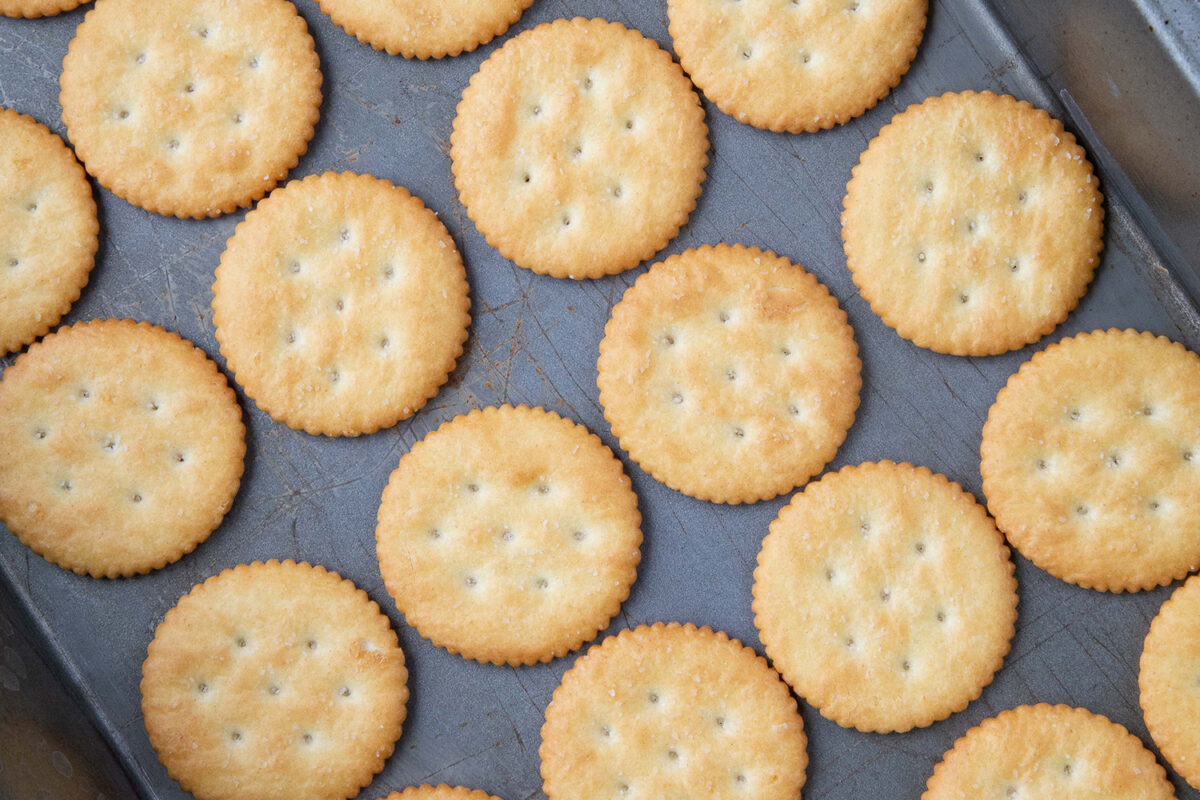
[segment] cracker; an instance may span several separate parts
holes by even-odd
[[[607,625],[629,593],[640,558],[641,533],[637,499],[619,461],[597,437],[582,426],[539,408],[503,406],[476,410],[445,423],[412,448],[389,478],[378,515],[377,552],[385,585],[410,624],[436,645],[475,661],[517,665],[549,661],[579,647]]]
[[[17,350],[49,331],[65,314],[88,281],[98,246],[98,227],[96,207],[86,175],[65,143],[40,123],[13,110],[0,107],[0,355]]]
[[[534,0],[317,0],[321,9],[349,34],[379,50],[384,50],[393,55],[423,59],[454,56],[471,51],[505,32]]]
[[[128,320],[102,320],[61,328],[22,354],[0,379],[0,519],[31,550],[65,569],[98,577],[129,576],[159,568],[191,551],[217,527],[232,504],[243,470],[245,432],[236,396],[214,364],[193,344],[162,328]]]
[[[289,183],[260,203],[237,227],[217,267],[213,303],[216,338],[238,383],[272,418],[308,433],[347,436],[374,432],[413,415],[443,386],[462,351],[470,319],[467,275],[452,237],[433,212],[402,188],[368,175],[325,173]]]
[[[631,268],[661,249],[676,235],[693,210],[706,175],[708,138],[699,99],[682,70],[652,40],[615,22],[578,18],[543,24],[508,41],[485,61],[462,94],[451,136],[452,171],[465,210],[492,247],[524,268],[557,277],[594,278]]]
[[[1200,789],[1200,576],[1192,576],[1164,603],[1151,625],[1141,657],[1139,674],[1140,702],[1150,734],[1171,766],[1195,788]]]
[[[1017,615],[1016,584],[1007,546],[984,509],[955,483],[923,467],[886,461],[843,468],[806,487],[779,513],[761,547],[753,586],[755,623],[769,658],[796,692],[838,725],[882,733],[925,727],[967,707],[991,681],[1008,653]]]
[[[482,791],[450,786],[442,784],[437,786],[427,785],[410,787],[398,792],[394,792],[379,800],[500,800]]]
[[[1152,753],[1124,727],[1086,709],[1042,704],[1009,709],[973,728],[960,738],[935,768],[921,800],[958,800],[968,798],[1020,798],[1024,800],[1089,800],[1100,797],[1151,800],[1175,798],[1174,791]]]
[[[1082,334],[1062,341],[1033,356],[1008,380],[989,412],[981,443],[981,470],[988,507],[1010,542],[1036,565],[1063,580],[1090,588],[1115,592],[1143,590],[1171,582],[1200,567],[1200,357],[1168,339],[1143,332],[1113,329]]]
[[[859,402],[861,367],[853,332],[836,300],[814,276],[776,254],[735,244],[686,251],[655,265],[638,279],[614,308],[600,347],[597,382],[605,415],[622,446],[639,465],[662,483],[693,497],[723,503],[751,502],[776,496],[804,483],[832,460],[852,424]]]
[[[402,730],[408,694],[404,654],[386,616],[364,592],[335,573],[310,564],[271,560],[228,569],[192,589],[168,612],[156,631],[142,669],[142,711],[150,741],[170,775],[199,800],[271,800],[302,797],[314,800],[342,800],[358,793],[382,768]]]
[[[80,25],[63,62],[60,97],[68,135],[86,169],[106,188],[133,204],[155,213],[195,218],[216,216],[253,203],[281,180],[305,152],[319,114],[322,78],[313,41],[294,6],[284,0],[155,0],[150,14],[144,0],[99,0]]]
[[[845,253],[854,281],[875,312],[901,336],[934,351],[958,355],[991,355],[1022,347],[1049,333],[1076,307],[1092,278],[1102,249],[1103,199],[1087,155],[1057,119],[1025,102],[991,93],[963,92],[933,97],[898,114],[872,141],[856,167],[847,188],[842,218]]]
[[[806,777],[806,739],[796,703],[776,672],[754,651],[720,632],[688,625],[658,623],[625,631],[594,646],[566,672],[547,709],[540,751],[543,789],[550,800],[616,797],[644,800],[673,797],[751,800],[762,798],[798,798]]]
[[[738,121],[777,132],[809,132],[831,128],[867,111],[894,88],[909,68],[924,34],[928,0],[771,0],[767,2],[729,2],[725,0],[668,0],[669,29],[682,66],[707,98]]]
[[[0,15],[22,18],[36,18],[56,15],[65,11],[69,11],[91,0],[0,0]]]

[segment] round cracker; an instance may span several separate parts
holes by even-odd
[[[91,0],[0,0],[0,15],[21,18],[37,18],[56,15],[63,12],[71,10]]]
[[[410,624],[436,645],[475,661],[517,665],[546,661],[563,655],[593,638],[618,611],[636,577],[642,538],[637,499],[619,461],[597,437],[582,426],[539,408],[503,406],[476,410],[445,423],[414,446],[391,475],[378,512],[377,552],[385,585]]]
[[[454,56],[471,51],[506,31],[534,0],[317,0],[321,10],[349,34],[379,50],[384,50],[392,55],[423,59]]]
[[[872,141],[855,168],[847,188],[842,219],[845,254],[854,281],[875,312],[902,337],[937,352],[974,356],[998,354],[1034,342],[1053,330],[1078,304],[1093,276],[1102,246],[1103,199],[1085,152],[1055,118],[1025,102],[991,93],[963,92],[933,97],[898,114]]]
[[[1124,727],[1086,709],[1042,704],[1009,709],[969,730],[945,755],[931,776],[921,800],[947,800],[963,798],[1020,798],[1024,800],[1091,800],[1098,797],[1168,800],[1176,795],[1153,754]]]
[[[472,790],[461,787],[452,787],[445,784],[435,786],[431,785],[413,786],[397,792],[393,792],[380,800],[500,800],[480,790]]]
[[[988,507],[1010,542],[1037,566],[1063,580],[1089,588],[1116,592],[1142,590],[1169,583],[1200,567],[1200,357],[1178,344],[1150,333],[1113,329],[1082,334],[1052,345],[1021,366],[997,396],[984,427],[981,448],[981,470]]]
[[[0,108],[0,355],[17,350],[49,331],[65,314],[88,281],[98,247],[99,230],[96,207],[86,175],[65,143],[41,123],[8,108]]]
[[[594,278],[632,268],[674,239],[694,208],[706,175],[708,138],[699,99],[682,70],[652,40],[615,22],[577,18],[543,24],[508,41],[484,62],[465,90],[453,124],[451,155],[455,181],[467,213],[493,248],[522,267],[557,277]]]
[[[915,56],[925,28],[928,0],[769,0],[765,2],[729,2],[725,0],[668,0],[669,30],[682,65],[707,98],[738,121],[777,132],[811,132],[841,124],[871,109],[899,83]]]
[[[1200,576],[1193,576],[1173,593],[1152,622],[1141,657],[1139,674],[1140,702],[1150,734],[1169,763],[1194,788],[1200,789]]]
[[[239,487],[245,451],[245,431],[236,397],[218,368],[195,345],[157,326],[125,320],[101,320],[59,329],[26,351],[3,374],[0,391],[0,518],[21,541],[47,560],[78,573],[101,577],[129,576],[159,568],[193,550],[220,524]]]
[[[886,461],[843,468],[804,488],[781,511],[764,540],[754,575],[754,620],[769,658],[796,692],[839,725],[883,733],[927,726],[965,708],[990,683],[1009,651],[1017,616],[1017,587],[1008,548],[986,511],[957,484],[923,467]]]
[[[279,800],[296,797],[336,800],[352,797],[380,771],[400,735],[408,696],[404,654],[386,616],[364,592],[332,571],[305,563],[273,560],[230,568],[195,587],[170,610],[156,630],[142,668],[142,710],[149,739],[168,773],[199,800]]]
[[[550,800],[580,800],[597,797],[626,797],[636,800],[675,797],[751,800],[800,797],[807,764],[806,739],[797,706],[785,684],[763,658],[726,634],[695,626],[659,623],[622,632],[589,649],[565,674],[546,711],[540,751],[543,789]]]
[[[98,0],[71,40],[60,80],[63,117],[70,139],[88,172],[117,196],[154,213],[195,218],[216,216],[253,203],[276,185],[305,153],[320,111],[322,77],[314,43],[295,7],[284,0],[155,0],[152,13],[146,13],[145,0]]]
[[[806,482],[833,459],[856,415],[861,385],[861,366],[853,332],[835,298],[814,276],[774,253],[740,245],[717,245],[686,251],[654,266],[637,280],[614,308],[600,347],[597,381],[604,413],[621,445],[639,465],[659,481],[692,497],[723,503],[752,502],[776,496]]]
[[[470,320],[467,275],[454,241],[437,216],[403,188],[369,175],[327,173],[288,183],[265,199],[238,225],[221,258],[213,288],[215,335],[237,381],[263,410],[282,423],[315,434],[354,436],[389,427],[417,412],[447,380],[461,354]]]

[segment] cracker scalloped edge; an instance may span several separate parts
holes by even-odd
[[[531,270],[557,278],[583,279],[604,277],[633,268],[654,256],[678,236],[697,206],[708,176],[707,168],[710,163],[711,142],[702,104],[696,89],[680,65],[656,42],[635,29],[628,28],[619,22],[577,16],[570,19],[565,18],[543,23],[514,37],[480,65],[469,81],[456,108],[450,138],[451,171],[460,202],[472,222],[488,243],[505,258],[520,266],[513,256],[517,254],[494,234],[486,232],[471,209],[470,192],[463,187],[459,172],[459,162],[454,157],[455,145],[461,141],[459,121],[469,93],[477,90],[476,81],[488,66],[492,58],[511,42],[545,28],[560,26],[584,27],[593,24],[605,26],[642,37],[658,51],[658,56],[686,82],[692,93],[699,126],[707,146],[692,176],[696,187],[695,193],[686,209],[681,208],[676,217],[673,230],[655,245],[648,244],[635,262],[608,268],[602,273],[577,277],[565,269]]]
[[[465,350],[470,333],[471,318],[470,309],[470,287],[461,253],[452,234],[437,214],[418,197],[400,185],[368,173],[325,171],[284,183],[279,190],[327,179],[345,182],[351,181],[374,182],[403,195],[420,205],[420,211],[430,215],[445,231],[447,239],[458,255],[463,300],[462,309],[462,336],[456,347],[448,351],[444,367],[445,373],[439,382],[431,382],[425,396],[415,403],[412,413],[395,419],[389,424],[380,423],[360,429],[344,428],[339,432],[307,422],[291,421],[292,415],[261,407],[230,362],[216,308],[217,290],[222,278],[222,262],[216,267],[211,291],[213,295],[213,316],[214,336],[218,343],[218,347],[237,383],[256,405],[276,421],[309,434],[351,438],[363,435],[369,435],[416,415],[448,382]],[[256,207],[239,222],[226,242],[221,259],[240,230],[255,218]]]
[[[723,244],[718,245],[706,244],[669,256],[660,263],[665,265],[675,263],[691,252],[707,252],[727,248],[735,252],[756,254],[761,257],[784,260],[804,273],[806,281],[815,289],[822,291],[836,306],[840,320],[850,330],[857,366],[855,372],[857,385],[854,389],[854,407],[849,425],[834,438],[832,461],[847,438],[861,404],[862,376],[861,354],[853,328],[842,305],[823,282],[803,266],[772,251],[739,243]],[[718,495],[707,491],[691,492],[666,476],[661,464],[650,459],[636,457],[627,445],[627,437],[623,439],[608,411],[610,404],[605,402],[605,388],[601,381],[602,372],[597,365],[597,387],[599,391],[599,400],[605,419],[622,449],[636,464],[657,481],[677,492],[699,500],[727,505],[751,504],[774,498],[793,490],[796,486],[777,491],[771,488],[734,494]],[[599,347],[598,365],[605,358],[609,333],[613,330],[614,316],[610,313]],[[622,295],[622,299],[644,281],[648,280],[656,264],[637,278]]]
[[[174,209],[142,192],[132,190],[127,180],[116,180],[111,186],[105,183],[88,167],[86,155],[79,152],[80,145],[72,140],[77,157],[89,175],[119,198],[139,208],[163,216],[185,219],[201,219],[218,217],[252,205],[278,186],[299,163],[315,134],[323,98],[324,77],[316,44],[306,21],[292,3],[288,2],[294,18],[307,39],[312,57],[314,81],[309,90],[315,97],[315,101],[306,103],[304,107],[308,110],[307,124],[290,161],[281,163],[273,175],[241,198],[229,200],[195,213]],[[59,103],[63,110],[63,121],[69,139],[71,126],[64,97],[65,91],[61,82],[78,40],[77,30],[70,40],[59,76]],[[97,11],[94,4],[87,12],[79,27],[87,23],[89,17]]]
[[[547,417],[565,424],[583,431],[589,440],[608,452],[623,484],[633,498],[631,522],[638,531],[636,557],[629,565],[630,575],[622,592],[614,593],[608,605],[603,608],[605,620],[575,645],[564,644],[546,651],[540,658],[511,659],[482,653],[469,655],[441,638],[432,634],[420,618],[414,619],[396,603],[407,623],[432,644],[454,655],[481,663],[499,666],[528,666],[552,661],[578,649],[593,639],[612,622],[631,592],[642,557],[641,551],[644,535],[641,530],[642,516],[638,505],[639,499],[620,460],[597,435],[583,424],[538,406],[532,407],[524,404],[513,406],[505,404],[474,409],[444,422],[414,445],[405,456],[427,448],[429,439],[443,429],[463,420],[492,416],[505,409],[533,418]],[[383,491],[379,509],[376,514],[376,543],[378,552],[383,510],[390,492],[391,476]]]
[[[969,696],[965,695],[958,703],[937,712],[928,712],[906,728],[870,729],[863,732],[882,733],[903,732],[916,728],[924,728],[962,711],[981,696],[983,691],[992,683],[1011,651],[1018,616],[1019,594],[1011,550],[1004,536],[979,500],[955,481],[926,467],[904,462],[897,463],[889,460],[866,462],[845,467],[805,486],[804,491],[831,477],[849,471],[907,468],[924,478],[930,478],[948,487],[955,497],[969,500],[976,515],[986,518],[997,533],[1000,557],[1007,566],[1007,573],[1012,592],[1013,600],[1008,630],[1002,651],[998,652],[995,664],[988,678]],[[751,607],[753,623],[765,650],[770,651],[769,637],[761,621],[762,611],[759,597],[760,575],[767,539],[778,535],[777,528],[795,511],[790,500],[770,524],[757,558],[753,574]],[[826,718],[842,727],[861,730],[848,721],[836,718],[809,698],[803,698]]]
[[[556,791],[546,769],[548,749],[546,730],[549,725],[549,714],[560,694],[566,692],[568,686],[578,679],[576,668],[583,664],[608,643],[642,639],[666,632],[672,633],[681,631],[686,635],[694,635],[736,648],[735,654],[744,658],[749,657],[748,663],[753,663],[767,670],[783,686],[786,707],[800,719],[800,711],[795,699],[780,675],[762,655],[740,641],[719,630],[714,630],[707,625],[699,627],[692,623],[666,622],[659,621],[649,625],[643,624],[635,628],[628,628],[593,645],[565,672],[546,709],[544,722],[541,730],[542,742],[538,751],[540,763],[539,772],[543,781],[543,790],[548,797],[556,797]],[[798,768],[801,774],[801,789],[806,780],[809,761],[807,751],[807,734],[801,728],[801,736],[806,746],[800,750]]]
[[[920,347],[948,355],[972,357],[998,355],[1033,344],[1052,332],[1077,308],[1093,282],[1100,265],[1100,255],[1104,247],[1104,226],[1105,212],[1104,195],[1100,190],[1094,166],[1086,151],[1071,132],[1066,130],[1062,122],[1045,110],[1010,95],[999,95],[991,91],[978,92],[969,90],[961,92],[948,92],[911,105],[897,114],[870,140],[852,169],[842,204],[843,208],[839,218],[844,252],[851,279],[874,313],[899,336]],[[851,265],[858,259],[852,243],[847,236],[846,220],[852,191],[863,163],[863,158],[873,145],[896,123],[896,119],[911,109],[962,96],[990,98],[989,102],[1012,101],[1018,108],[1031,110],[1052,123],[1065,149],[1073,149],[1087,167],[1087,173],[1093,180],[1092,186],[1099,198],[1096,221],[1099,226],[1093,252],[1087,257],[1093,262],[1088,281],[1082,286],[1078,296],[1062,306],[1060,315],[1047,319],[1039,329],[1031,329],[1023,341],[1016,340],[978,351],[963,349],[937,349],[919,326],[915,328],[882,311],[869,299],[857,274]]]
[[[1121,329],[1115,327],[1084,332],[1060,340],[1037,352],[1020,366],[1008,379],[989,408],[988,416],[983,426],[980,447],[980,468],[983,494],[987,501],[988,510],[995,520],[998,528],[1007,540],[1008,535],[1001,520],[1001,516],[993,506],[996,486],[993,475],[990,479],[987,467],[990,452],[999,446],[989,439],[988,430],[992,424],[991,409],[997,406],[1009,391],[1013,382],[1056,349],[1065,343],[1085,340],[1092,337],[1114,335],[1127,338],[1131,337],[1146,340],[1162,340],[1176,350],[1200,360],[1200,356],[1168,337],[1130,328]],[[1043,566],[1044,559],[1036,558],[1015,547],[1037,567],[1058,579],[1083,588],[1119,594],[1126,592],[1144,591],[1166,585],[1186,576],[1188,572],[1186,567],[1173,576],[1165,575],[1156,581],[1139,585],[1118,585],[1111,581],[1091,580],[1078,575],[1071,578],[1059,576]]]

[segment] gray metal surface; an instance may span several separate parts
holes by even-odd
[[[86,800],[132,798],[134,791],[118,760],[96,728],[87,721],[80,696],[61,680],[59,665],[47,663],[40,644],[47,634],[0,580],[0,800]]]
[[[472,407],[506,401],[545,405],[586,424],[616,448],[597,402],[593,363],[610,307],[642,270],[587,283],[556,280],[518,269],[489,248],[466,218],[450,179],[447,140],[457,99],[471,74],[498,43],[454,60],[421,63],[379,54],[345,35],[320,14],[313,0],[296,0],[315,35],[326,75],[326,100],[315,140],[293,176],[331,169],[370,172],[404,185],[442,215],[462,248],[472,285],[473,323],[466,353],[450,382],[420,414],[393,429],[350,441],[312,437],[273,423],[243,396],[250,442],[243,488],[225,524],[193,554],[149,576],[112,582],[81,578],[47,564],[7,534],[0,536],[0,575],[45,626],[44,644],[69,680],[80,680],[85,701],[145,795],[166,800],[185,797],[158,763],[144,733],[139,708],[140,664],[156,623],[191,585],[235,563],[272,557],[304,559],[323,564],[356,581],[391,615],[410,663],[412,696],[406,728],[397,750],[364,798],[423,781],[468,784],[510,800],[540,797],[537,750],[544,707],[573,657],[519,670],[474,664],[436,649],[403,624],[381,582],[374,556],[373,524],[380,493],[399,456],[436,425]],[[1122,203],[1109,197],[1107,245],[1094,285],[1064,326],[1037,346],[993,359],[954,358],[925,352],[894,336],[856,293],[843,261],[838,220],[844,186],[862,148],[895,112],[932,94],[970,88],[1008,92],[1064,115],[982,0],[935,1],[925,41],[910,73],[890,98],[852,124],[814,135],[780,136],[741,126],[706,104],[713,148],[708,182],[691,222],[667,252],[721,240],[767,246],[805,265],[825,282],[846,308],[862,349],[865,384],[859,418],[832,467],[884,458],[912,461],[945,473],[979,495],[978,446],[982,422],[998,388],[1032,352],[1064,336],[1100,327],[1131,326],[1167,335],[1200,350],[1197,316]],[[1143,637],[1169,588],[1127,597],[1097,593],[1061,583],[1016,557],[1022,604],[1013,650],[993,684],[965,711],[919,732],[879,736],[841,729],[802,704],[810,738],[808,798],[917,797],[939,756],[969,727],[1009,706],[1040,701],[1080,704],[1124,724],[1149,743],[1136,698],[1136,673]],[[721,507],[683,497],[658,484],[624,459],[641,501],[646,539],[639,581],[609,633],[644,621],[675,620],[712,625],[759,649],[749,608],[752,566],[767,525],[787,498],[745,507]],[[178,331],[218,358],[210,312],[212,269],[241,214],[203,222],[155,218],[97,189],[104,234],[97,269],[68,322],[107,315],[147,319]],[[0,103],[33,115],[61,133],[56,74],[81,11],[41,22],[0,19]],[[663,0],[537,0],[513,32],[565,15],[600,16],[631,24],[669,48]],[[1184,800],[1200,800],[1200,794],[1175,781]]]

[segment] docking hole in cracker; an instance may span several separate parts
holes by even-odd
[[[369,175],[327,173],[287,183],[260,203],[236,228],[216,269],[213,300],[215,335],[237,381],[262,409],[278,421],[313,434],[355,436],[391,426],[417,412],[447,380],[463,350],[470,318],[467,276],[455,242],[437,216],[403,188]]]
[[[344,800],[357,794],[383,766],[401,732],[408,697],[406,661],[388,619],[368,596],[351,582],[317,565],[274,560],[232,567],[194,587],[166,615],[156,631],[142,669],[142,712],[150,741],[168,773],[199,800],[280,800],[303,797],[313,800]]]
[[[961,800],[965,798],[997,798],[1001,800],[1089,800],[1093,798],[1127,798],[1131,800],[1170,800],[1176,796],[1155,756],[1126,728],[1086,709],[1044,704],[1019,706],[988,719],[961,736],[936,767],[920,800]]]
[[[864,151],[847,187],[842,218],[844,249],[853,280],[876,314],[906,340],[941,353],[977,356],[998,354],[1030,344],[1053,330],[1078,304],[1093,276],[1103,244],[1103,199],[1086,153],[1059,121],[1026,102],[990,93],[962,92],[933,97],[896,115]]]
[[[678,65],[650,39],[615,22],[579,18],[543,24],[508,41],[484,62],[463,93],[451,134],[452,169],[463,205],[481,233],[503,256],[528,269],[557,277],[594,278],[632,268],[664,247],[678,232],[696,205],[708,160],[707,130],[698,96]]]
[[[988,508],[1011,543],[1037,566],[1059,578],[1084,587],[1114,592],[1143,590],[1170,583],[1200,568],[1200,357],[1171,340],[1145,332],[1112,329],[1081,334],[1053,344],[1021,366],[998,394],[984,425],[981,448],[981,471]]]
[[[0,355],[17,350],[49,331],[64,315],[88,281],[98,246],[98,226],[96,206],[86,175],[65,143],[42,124],[8,108],[0,108]]]
[[[669,30],[683,68],[711,101],[738,121],[777,132],[811,132],[832,127],[864,113],[892,90],[909,68],[924,34],[928,0],[759,0],[752,2],[721,0],[668,0]]]
[[[861,365],[852,329],[837,301],[813,275],[782,257],[757,248],[725,244],[685,251],[649,268],[614,307],[600,346],[597,382],[605,415],[624,450],[655,479],[691,497],[722,503],[756,502],[789,491],[822,470],[837,452],[855,418],[861,385]]]
[[[1008,548],[985,509],[956,484],[926,468],[886,461],[847,467],[803,488],[781,511],[764,540],[754,575],[754,620],[769,659],[798,694],[839,725],[883,734],[927,726],[967,707],[991,681],[1008,653],[1017,615],[1017,588]]]
[[[423,59],[453,56],[468,52],[502,34],[534,0],[317,0],[320,9],[349,34],[379,50],[384,50],[392,55]]]
[[[215,364],[189,342],[161,328],[128,320],[101,320],[58,329],[17,358],[0,379],[0,518],[12,533],[39,555],[68,570],[97,577],[129,576],[157,569],[189,553],[221,523],[237,492],[243,470],[245,431],[236,396]]]
[[[688,625],[658,623],[624,631],[595,645],[566,672],[547,709],[540,750],[543,788],[549,800],[588,800],[599,797],[635,800],[688,797],[716,800],[761,800],[800,797],[807,765],[806,738],[796,703],[778,674],[754,651],[720,632]]]
[[[637,499],[618,459],[585,427],[539,408],[503,406],[476,410],[445,423],[414,446],[391,475],[378,512],[377,552],[385,585],[409,623],[436,645],[475,661],[517,665],[548,661],[577,648],[606,626],[629,594],[640,558],[641,533]]]
[[[145,0],[98,0],[80,25],[63,61],[60,99],[68,135],[87,171],[116,195],[153,213],[195,218],[216,216],[250,204],[272,189],[304,155],[320,111],[322,75],[311,35],[292,3],[281,0],[154,0],[150,14]]]
[[[1150,734],[1169,763],[1192,787],[1200,790],[1200,576],[1193,576],[1173,593],[1152,622],[1141,657],[1139,674],[1140,702]]]

